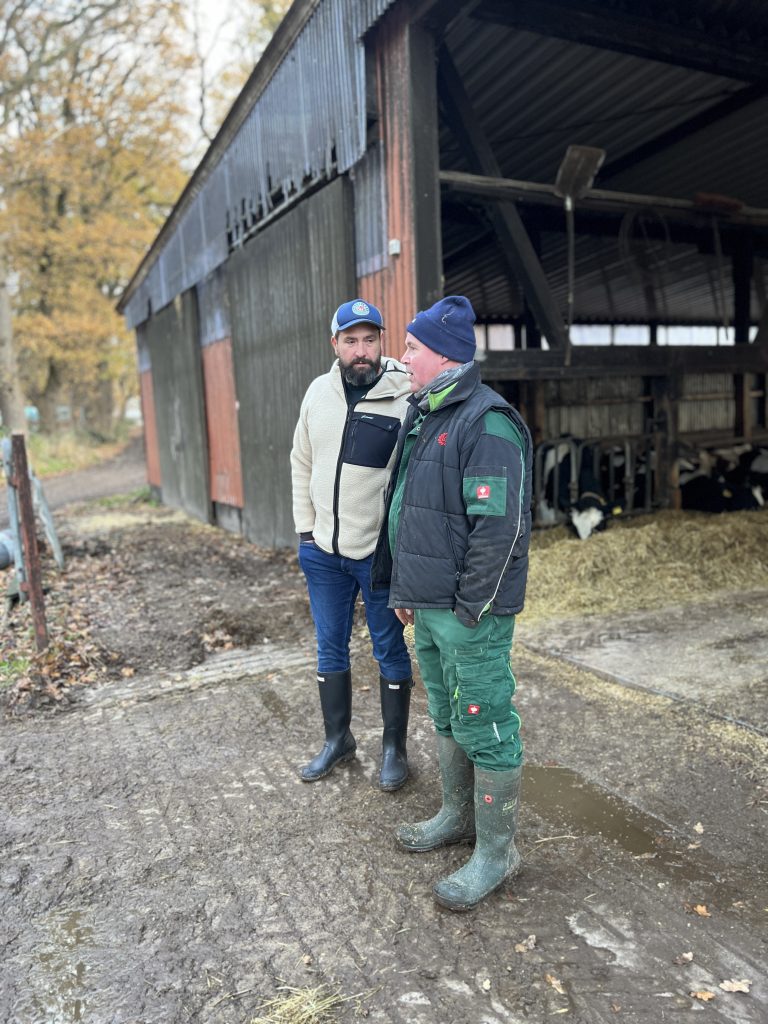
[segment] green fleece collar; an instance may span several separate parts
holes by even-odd
[[[429,411],[433,412],[441,405],[444,400],[456,387],[458,382],[456,381],[442,390],[437,392],[431,392],[427,395],[429,406]]]

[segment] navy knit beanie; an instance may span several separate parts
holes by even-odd
[[[476,345],[474,329],[475,317],[474,311],[468,299],[463,296],[447,296],[437,302],[427,310],[418,312],[413,320],[407,327],[407,331],[432,350],[456,362],[465,363],[474,360]]]

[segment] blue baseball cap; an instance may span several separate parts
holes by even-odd
[[[333,335],[360,323],[369,323],[380,330],[384,329],[382,314],[378,308],[359,298],[340,305],[332,318],[331,329]]]

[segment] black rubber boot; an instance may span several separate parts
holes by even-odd
[[[379,782],[380,789],[384,791],[395,791],[402,787],[408,779],[408,771],[406,742],[411,692],[414,679],[388,680],[380,675],[380,690],[382,719],[384,725],[382,743],[382,758]]]
[[[350,669],[343,672],[318,673],[318,682],[326,739],[322,749],[309,763],[300,769],[300,778],[306,782],[314,782],[329,774],[337,764],[348,762],[355,757],[356,743],[350,731],[352,691]]]
[[[435,816],[429,820],[401,825],[397,830],[396,837],[401,847],[411,852],[427,852],[443,846],[470,840],[475,837],[474,788],[474,767],[464,751],[451,736],[437,734],[437,747],[442,786],[442,806]]]

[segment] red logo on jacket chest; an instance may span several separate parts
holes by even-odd
[[[476,494],[477,499],[486,499],[490,498],[491,492],[490,486],[486,484],[482,484],[477,487]]]
[[[444,432],[437,436],[437,441],[441,446],[445,446],[447,442],[447,432]]]
[[[469,704],[467,708],[467,714],[472,715],[479,715],[481,710],[479,705],[475,704]]]

